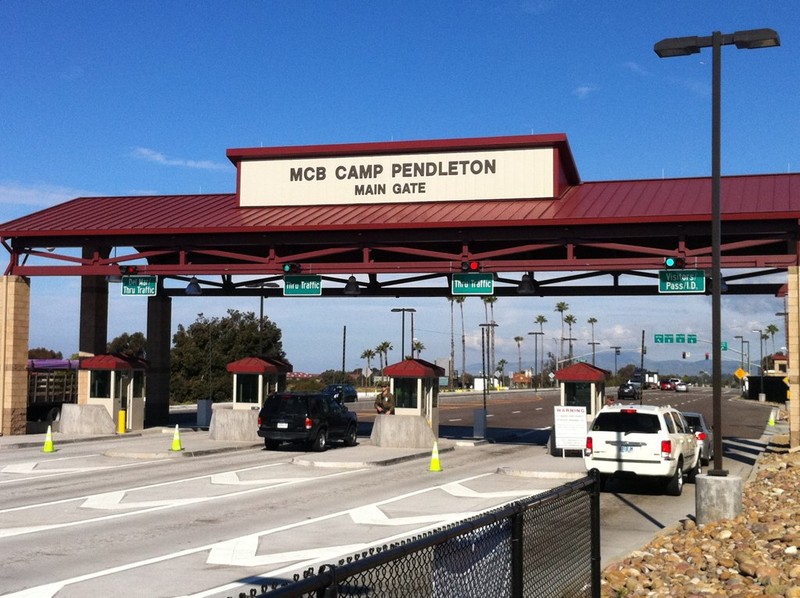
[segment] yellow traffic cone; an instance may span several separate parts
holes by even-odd
[[[437,441],[434,441],[431,462],[429,471],[434,472],[438,472],[442,471],[442,470],[439,458],[438,449],[438,445]]]
[[[179,428],[177,424],[176,424],[174,433],[172,443],[171,451],[183,451],[179,434]]]
[[[768,426],[773,426],[775,425],[776,413],[776,408],[772,408],[770,414],[768,422]]]
[[[51,426],[48,426],[44,443],[42,450],[42,452],[46,453],[50,453],[54,452],[54,448],[52,436]]]

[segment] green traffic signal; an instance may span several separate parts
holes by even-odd
[[[665,257],[664,262],[665,268],[670,269],[684,269],[686,262],[685,258],[679,257]]]

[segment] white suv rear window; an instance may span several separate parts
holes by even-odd
[[[628,411],[624,410],[617,412],[601,412],[597,417],[592,428],[592,431],[624,433],[632,433],[655,434],[659,433],[660,428],[658,416],[654,414],[638,412],[634,410]]]

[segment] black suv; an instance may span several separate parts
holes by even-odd
[[[340,440],[347,446],[354,446],[357,442],[357,416],[331,395],[285,392],[269,395],[259,413],[258,420],[258,436],[264,438],[266,448],[272,450],[277,448],[281,442],[303,442],[308,449],[316,451],[325,451],[329,440]]]
[[[358,398],[356,389],[352,385],[346,384],[332,384],[324,387],[321,394],[330,395],[340,402],[356,402]]]

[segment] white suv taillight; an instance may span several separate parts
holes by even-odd
[[[584,455],[588,457],[592,455],[593,451],[593,441],[591,436],[587,436],[586,441]]]
[[[312,419],[307,417],[306,419],[305,417],[305,427],[308,431],[309,430],[313,427],[313,424]]]
[[[661,440],[661,459],[670,459],[672,454],[672,445],[671,440]]]

